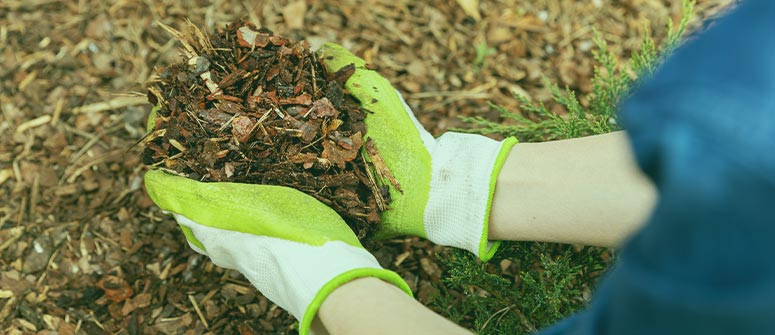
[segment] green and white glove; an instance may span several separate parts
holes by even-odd
[[[157,170],[146,172],[144,179],[147,192],[156,205],[175,217],[191,247],[198,252],[209,257],[216,265],[241,272],[263,295],[296,317],[300,323],[300,335],[308,334],[313,320],[322,302],[334,289],[351,280],[362,277],[376,277],[395,285],[411,295],[409,287],[398,274],[382,268],[373,255],[364,249],[352,231],[335,211],[308,195],[289,187],[233,183],[203,183]],[[154,112],[148,122],[153,123]]]
[[[300,334],[308,334],[311,323],[324,299],[335,289],[348,281],[362,277],[375,277],[392,283],[411,295],[409,287],[398,274],[382,268],[373,255],[364,249],[352,231],[337,213],[312,197],[289,187],[232,183],[203,183],[157,170],[146,172],[145,181],[148,194],[161,209],[172,214],[180,225],[191,247],[198,252],[209,257],[216,265],[241,272],[263,295],[296,317],[300,323]]]
[[[339,45],[329,43],[324,45],[318,53],[330,73],[350,64],[355,64],[355,71],[344,87],[358,99],[363,107],[374,112],[366,117],[367,134],[374,142],[386,164],[401,186],[402,192],[391,188],[392,208],[382,214],[380,237],[386,238],[401,235],[412,235],[424,237],[437,244],[456,247],[470,251],[484,261],[490,260],[500,243],[488,241],[488,226],[491,203],[498,174],[512,146],[518,141],[514,138],[498,141],[479,135],[448,132],[436,139],[423,128],[401,96],[384,77],[366,67],[366,63]]]

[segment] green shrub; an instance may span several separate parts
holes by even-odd
[[[494,122],[479,116],[460,118],[473,126],[469,129],[458,129],[458,131],[485,134],[500,134],[506,136],[515,136],[521,141],[531,142],[564,139],[606,133],[619,129],[616,112],[621,99],[625,97],[637,83],[638,78],[647,78],[657,67],[660,61],[673,52],[678,45],[693,15],[694,1],[684,0],[682,18],[676,28],[669,19],[667,26],[668,31],[661,47],[657,49],[647,25],[640,49],[634,53],[626,67],[618,65],[612,53],[608,51],[606,42],[596,33],[594,39],[597,49],[593,53],[595,59],[599,64],[595,67],[592,82],[592,91],[588,108],[583,107],[569,87],[562,89],[557,85],[544,78],[544,83],[551,91],[553,101],[562,106],[567,112],[566,116],[551,113],[542,102],[535,104],[523,96],[515,94],[523,114],[507,110],[490,102],[490,106],[498,111],[503,119],[513,121],[506,123]],[[631,73],[638,74],[634,78]]]
[[[435,309],[447,317],[481,334],[518,334],[535,331],[553,323],[581,308],[588,301],[597,280],[609,265],[614,256],[611,249],[542,243],[505,242],[490,262],[482,263],[467,252],[455,250],[440,258],[446,270],[439,297],[432,303]],[[522,114],[491,104],[508,123],[493,122],[481,117],[463,117],[473,127],[462,131],[484,134],[498,134],[517,137],[521,141],[532,142],[573,138],[610,132],[619,129],[616,111],[620,101],[637,85],[638,80],[650,76],[662,60],[676,48],[693,14],[693,1],[684,0],[683,17],[676,28],[668,19],[668,34],[658,49],[648,29],[644,35],[640,50],[634,53],[626,66],[617,64],[612,53],[608,51],[606,43],[596,34],[595,41],[597,48],[593,55],[598,63],[594,71],[593,90],[587,107],[581,105],[573,91],[545,80],[545,84],[552,91],[552,99],[566,110],[568,114],[560,115],[550,112],[541,102],[535,103],[520,95],[516,95]],[[517,273],[504,273],[503,269],[517,268]]]

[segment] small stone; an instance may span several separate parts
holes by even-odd
[[[33,241],[33,246],[29,251],[24,261],[23,268],[23,273],[32,273],[44,270],[52,253],[53,245],[51,239],[47,234],[42,234]]]
[[[545,22],[547,21],[549,17],[549,13],[546,11],[540,11],[537,16],[540,21]]]

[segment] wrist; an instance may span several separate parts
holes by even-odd
[[[325,299],[318,310],[317,317],[329,334],[357,334],[359,325],[369,323],[358,317],[358,310],[373,315],[373,310],[364,305],[364,296],[372,300],[378,300],[382,303],[390,303],[394,301],[403,299],[407,295],[394,285],[374,277],[362,277],[345,283],[333,290]]]
[[[328,332],[332,334],[370,334],[374,333],[387,334],[470,334],[470,333],[428,309],[417,301],[408,296],[399,288],[392,284],[376,278],[364,278],[354,280],[345,284],[333,291],[320,308],[319,318]]]
[[[335,305],[337,301],[349,301],[352,299],[342,299],[341,296],[349,297],[353,296],[353,292],[361,292],[356,295],[360,300],[369,295],[369,290],[364,291],[362,288],[364,284],[370,287],[379,287],[382,289],[388,288],[404,296],[412,297],[412,293],[409,287],[399,275],[392,271],[383,269],[381,268],[360,268],[351,270],[340,274],[330,280],[322,286],[309,304],[302,318],[299,318],[300,322],[300,334],[308,334],[313,321],[325,302],[333,300]]]

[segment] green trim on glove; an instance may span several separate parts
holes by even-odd
[[[321,288],[310,303],[300,323],[299,335],[305,335],[309,334],[311,324],[319,309],[324,300],[337,288],[346,283],[358,278],[369,277],[373,277],[381,279],[395,285],[406,293],[411,297],[413,297],[411,290],[406,282],[396,273],[390,270],[371,268],[361,268],[345,272],[333,278]]]
[[[489,224],[491,208],[498,176],[512,147],[519,142],[515,137],[509,137],[503,141],[502,145],[494,164],[489,185],[489,193],[486,206],[487,210],[485,214],[482,236],[479,246],[479,257],[481,261],[486,262],[490,260],[494,255],[501,243],[501,241],[496,241],[488,247],[488,242]]]
[[[147,191],[152,200],[163,210],[182,215],[200,224],[215,228],[273,237],[314,245],[322,245],[328,241],[342,241],[350,245],[363,248],[355,235],[336,212],[314,198],[294,189],[280,186],[231,183],[205,183],[174,175],[158,170],[150,170],[144,176]]]
[[[325,64],[330,73],[350,64],[354,64],[356,69],[345,85],[346,89],[360,101],[361,106],[373,112],[366,117],[367,132],[366,137],[372,138],[386,164],[402,187],[403,193],[391,188],[392,208],[382,213],[383,222],[377,237],[388,238],[400,235],[412,235],[426,237],[424,226],[424,211],[429,197],[431,174],[431,157],[424,145],[418,130],[407,113],[401,100],[389,81],[376,72],[365,67],[366,63],[363,59],[357,57],[341,46],[331,43],[325,43],[319,51],[320,58]]]
[[[195,236],[190,228],[179,224],[179,226],[188,242],[189,242],[198,248],[203,251],[207,251],[206,250],[204,246]]]

